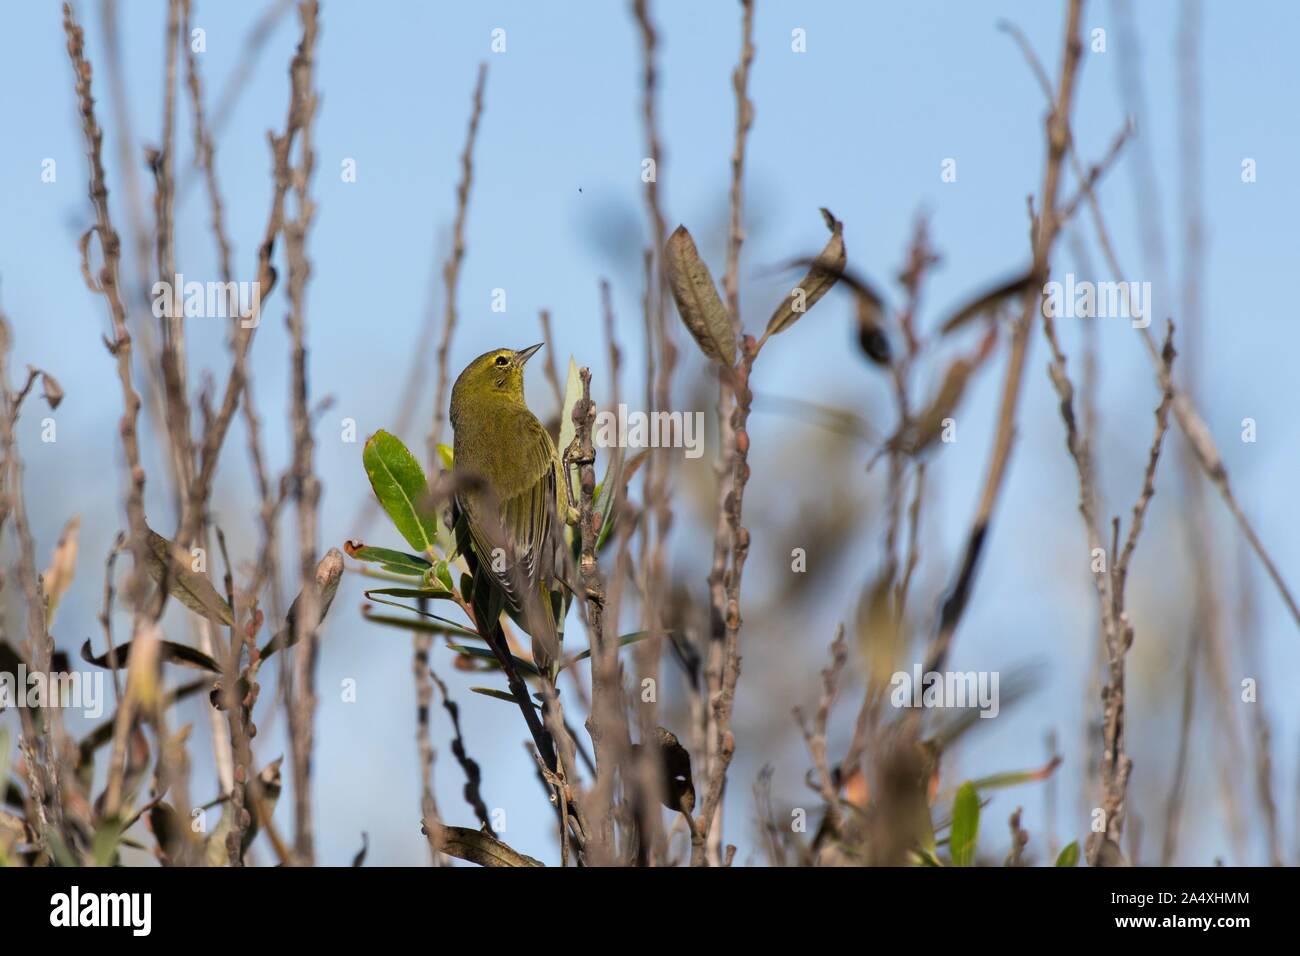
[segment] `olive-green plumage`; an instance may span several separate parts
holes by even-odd
[[[560,525],[566,512],[561,459],[547,430],[526,406],[523,388],[523,366],[541,345],[522,350],[496,349],[477,357],[458,377],[451,392],[450,419],[454,434],[454,472],[458,480],[453,510],[458,549],[465,557],[474,578],[474,606],[482,627],[492,627],[503,610],[508,610],[533,640],[533,657],[544,673],[558,660],[559,638],[555,619],[559,604],[553,603]]]

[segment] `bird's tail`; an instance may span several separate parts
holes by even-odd
[[[560,635],[557,628],[550,590],[542,583],[533,599],[526,601],[521,615],[524,619],[521,624],[532,639],[532,656],[539,671],[548,675],[553,682],[557,672],[560,654]]]

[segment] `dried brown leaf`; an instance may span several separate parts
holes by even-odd
[[[52,619],[56,608],[73,580],[78,550],[80,517],[75,515],[65,525],[52,556],[50,565],[42,575],[42,585],[48,600],[48,613]]]
[[[1025,293],[1033,278],[1033,273],[1029,272],[1004,282],[975,298],[962,307],[941,326],[941,333],[946,335],[959,328],[980,315],[995,314],[999,306],[1009,299]]]
[[[233,611],[216,590],[205,574],[193,570],[189,562],[176,555],[173,543],[146,527],[148,539],[147,571],[152,580],[161,587],[165,586],[168,594],[193,611],[217,623],[229,626],[234,622]]]
[[[684,226],[679,225],[666,242],[664,264],[668,281],[680,315],[689,331],[708,359],[734,367],[737,351],[736,337],[731,319],[717,291],[716,285],[691,236]]]
[[[831,238],[812,264],[811,268],[774,312],[766,328],[765,336],[775,335],[789,328],[833,287],[842,274],[847,262],[846,251],[842,233],[844,225],[823,207],[822,213],[832,234]]]

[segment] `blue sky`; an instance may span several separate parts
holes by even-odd
[[[612,280],[620,337],[633,353],[640,347],[640,255],[647,236],[641,199],[640,40],[625,3],[457,3],[326,2],[316,66],[320,93],[308,316],[312,395],[335,400],[321,421],[316,465],[324,480],[322,549],[364,532],[351,524],[368,492],[357,445],[340,440],[340,419],[354,417],[361,435],[392,426],[446,241],[475,70],[489,64],[451,367],[491,347],[537,341],[537,310],[553,311],[561,364],[572,354],[605,377],[598,280]],[[760,2],[756,11],[743,306],[749,329],[759,328],[789,281],[771,268],[824,242],[820,205],[843,220],[850,262],[889,292],[920,212],[944,261],[930,276],[923,315],[931,323],[966,295],[1027,262],[1025,199],[1042,181],[1044,100],[1017,48],[996,24],[1017,23],[1055,78],[1064,4]],[[1300,32],[1300,7],[1286,2],[1205,5],[1202,23],[1206,261],[1199,369],[1202,411],[1234,476],[1234,487],[1289,581],[1300,587],[1300,518],[1296,515],[1295,322],[1277,281],[1296,270],[1300,186],[1290,169],[1300,151],[1292,41]],[[100,341],[107,310],[80,280],[76,239],[89,222],[85,161],[57,2],[8,3],[0,39],[0,296],[16,336],[11,364],[48,368],[66,388],[55,444],[40,442],[41,411],[32,402],[19,426],[33,530],[45,556],[71,512],[84,517],[79,577],[55,631],[63,649],[94,639],[104,555],[124,516],[115,370]],[[1061,571],[1084,548],[1074,485],[1040,340],[1031,352],[1016,454],[977,591],[954,652],[954,667],[984,669],[1041,661],[1042,687],[964,749],[950,772],[972,775],[1042,762],[1044,734],[1055,727],[1066,753],[1056,831],[1082,838],[1078,758],[1095,611],[1086,574]],[[360,621],[360,581],[351,579],[331,614],[323,655],[317,783],[322,860],[344,864],[368,831],[374,862],[421,863],[409,642]],[[653,6],[661,37],[661,185],[670,226],[685,222],[720,279],[734,107],[730,83],[739,43],[739,5],[674,0]],[[1163,708],[1132,724],[1139,804],[1155,819],[1165,790],[1189,606],[1172,455],[1166,461],[1129,592],[1139,637],[1131,665],[1136,714],[1148,696]],[[763,396],[795,395],[852,408],[887,429],[890,391],[853,350],[847,298],[835,294],[761,356],[753,431],[756,497],[814,506],[824,477],[810,469],[793,501],[763,489],[764,473],[808,440],[806,427],[763,410]],[[1159,194],[1134,196],[1130,150],[1102,185],[1103,207],[1128,279],[1154,279],[1139,242],[1139,216],[1161,223],[1176,281],[1182,256],[1176,48],[1180,3],[1133,4],[1148,111],[1140,126]],[[777,794],[797,804],[807,760],[787,712],[812,701],[833,624],[849,615],[879,549],[876,531],[835,574],[833,594],[807,619],[749,628],[746,678],[801,646],[789,700],[741,691],[738,772],[729,793],[729,838],[749,848],[750,787],[760,756],[745,750],[745,726],[784,726]],[[240,277],[250,279],[270,199],[268,130],[283,127],[296,17],[280,19],[219,139],[217,164]],[[1102,484],[1108,514],[1127,514],[1138,488],[1158,393],[1136,335],[1122,321],[1101,329]],[[508,810],[508,840],[526,853],[554,855],[514,714],[471,694],[442,651],[435,660],[462,706],[470,749],[485,767],[488,801]],[[964,406],[960,438],[935,461],[928,557],[935,587],[948,578],[979,493],[1002,373],[1001,355]],[[1085,161],[1099,159],[1124,121],[1115,6],[1092,2],[1083,26],[1108,30],[1106,52],[1085,51],[1073,127]],[[121,3],[123,55],[138,149],[161,135],[164,3]],[[277,290],[257,335],[251,362],[273,466],[288,462],[286,297]],[[239,62],[247,31],[268,5],[205,1],[194,8],[208,46],[200,58],[210,107]],[[251,556],[257,530],[241,425],[230,434],[214,506],[237,553]],[[1197,751],[1185,841],[1188,862],[1227,851],[1208,759]],[[105,73],[99,3],[83,3],[116,221],[125,234],[127,215]],[[1297,667],[1295,629],[1270,586],[1256,574],[1263,676]],[[216,265],[202,188],[190,188],[177,210],[177,250],[184,273],[210,276]],[[1274,725],[1277,792],[1295,792],[1295,696],[1262,683]],[[219,324],[190,323],[190,361],[224,381],[228,361]],[[759,594],[788,571],[788,551],[756,539],[745,593]],[[455,822],[470,822],[439,722],[438,802]],[[1212,494],[1217,566],[1233,581],[1240,542]],[[1022,802],[1031,831],[1042,832],[1042,794],[1028,790],[995,797],[1001,820]],[[435,376],[433,355],[407,440],[422,450]],[[327,691],[348,677],[358,680],[359,702],[345,706]],[[156,454],[150,516],[168,513]],[[181,165],[191,158],[187,107],[179,124]],[[697,547],[682,543],[674,557],[685,568],[703,561]],[[551,400],[536,374],[528,390],[539,410]],[[1243,417],[1258,421],[1257,443],[1238,440]],[[1083,219],[1079,231],[1098,269],[1103,260]],[[1258,182],[1241,183],[1241,160],[1257,160]],[[277,716],[258,754],[276,757]],[[807,53],[791,52],[792,29],[806,30]],[[508,292],[505,314],[488,309],[496,288]],[[957,182],[941,182],[941,162],[956,159]],[[493,29],[506,30],[506,52],[490,52]],[[57,161],[57,181],[41,182],[44,159]],[[1056,272],[1079,266],[1063,243]],[[625,387],[639,395],[639,366],[632,361]],[[357,182],[339,177],[347,159],[356,160]],[[1067,351],[1078,354],[1078,330],[1065,329]],[[838,714],[844,746],[851,705]]]

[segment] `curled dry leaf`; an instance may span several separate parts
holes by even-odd
[[[842,233],[844,225],[823,207],[820,211],[833,235],[816,259],[812,261],[810,269],[772,315],[764,333],[765,337],[780,333],[791,326],[829,291],[843,273],[847,262],[845,246]]]
[[[337,592],[344,569],[343,553],[338,548],[331,548],[317,565],[313,583],[316,594],[316,619],[306,630],[311,631],[320,625],[327,613]],[[303,597],[301,592],[295,598],[287,613],[284,627],[261,648],[260,655],[264,659],[283,647],[292,646],[298,638],[297,619]]]
[[[885,329],[885,305],[883,299],[870,283],[850,271],[841,269],[837,277],[847,285],[854,295],[857,338],[860,346],[869,359],[879,365],[888,365],[893,355]]]
[[[50,566],[42,574],[42,585],[48,600],[48,612],[51,618],[62,597],[66,592],[73,579],[78,550],[80,520],[79,516],[74,515],[66,524],[61,534],[53,554]]]
[[[64,391],[55,378],[41,369],[40,374],[42,382],[43,396],[51,410],[56,409],[64,397]]]
[[[540,861],[525,855],[483,832],[462,827],[446,826],[442,828],[441,850],[448,855],[487,867],[540,867],[544,865]]]
[[[182,604],[202,616],[219,624],[230,626],[234,623],[233,611],[204,574],[193,570],[190,560],[172,542],[146,527],[148,548],[146,569],[151,579]]]
[[[963,357],[956,360],[948,367],[939,391],[931,403],[895,441],[896,445],[910,455],[919,454],[941,436],[945,423],[960,402],[975,366],[971,360]]]
[[[196,648],[166,640],[160,640],[157,644],[157,653],[160,660],[191,667],[217,674],[221,673],[221,667],[215,659]],[[80,653],[83,660],[97,667],[109,669],[114,666],[108,651],[98,657],[93,654],[91,642],[88,638],[83,642]],[[130,660],[134,641],[115,647],[116,667],[125,668]]]
[[[887,446],[899,449],[913,456],[924,450],[943,434],[945,420],[949,419],[961,400],[972,375],[992,353],[997,340],[997,326],[991,326],[979,345],[970,357],[957,358],[948,368],[938,393],[932,402],[900,433],[891,438]]]
[[[1025,293],[1034,278],[1031,271],[1004,282],[975,298],[962,307],[941,326],[941,333],[946,335],[959,328],[978,316],[985,315],[995,316],[1001,305],[1017,296]]]
[[[688,330],[708,359],[730,366],[735,365],[737,350],[735,331],[730,317],[717,291],[716,285],[691,236],[684,226],[679,225],[666,242],[664,264],[668,281],[679,312]]]

